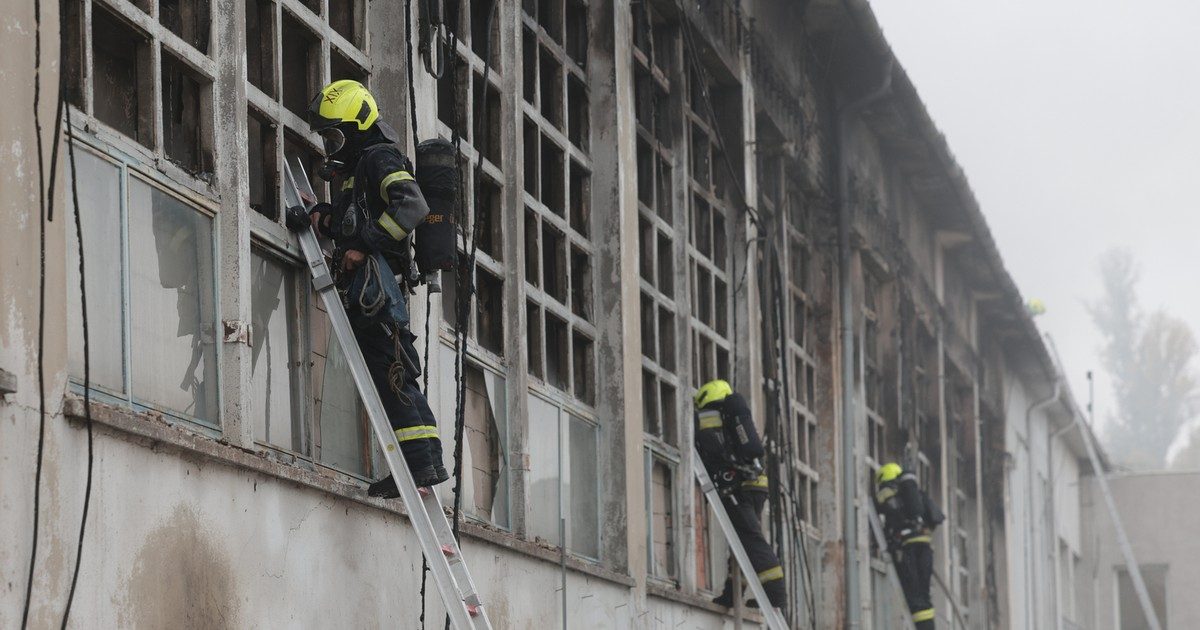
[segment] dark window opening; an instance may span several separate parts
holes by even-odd
[[[368,72],[335,49],[331,49],[330,62],[330,72],[331,80],[334,81],[345,79],[351,79],[366,85],[368,84]]]
[[[655,323],[655,306],[652,298],[642,291],[640,303],[642,355],[652,360],[655,360],[657,347],[654,336],[656,328]]]
[[[541,200],[551,211],[560,216],[564,214],[565,199],[564,152],[551,140],[547,137],[542,137],[541,171]]]
[[[674,370],[676,366],[675,354],[676,350],[675,339],[675,332],[673,313],[665,307],[660,306],[658,312],[658,340],[660,349],[659,354],[659,364],[665,369]]]
[[[544,118],[558,129],[562,130],[563,114],[562,66],[556,58],[546,49],[542,49],[540,56],[539,81],[540,103],[540,110]]]
[[[566,238],[562,232],[548,224],[544,224],[542,232],[542,255],[543,287],[546,293],[561,303],[566,304],[567,300],[566,255]]]
[[[208,54],[211,26],[211,8],[209,0],[159,0],[159,18],[161,23],[173,33],[202,53]]]
[[[247,76],[250,83],[257,87],[270,97],[275,98],[274,55],[273,3],[268,0],[245,0],[245,13]]]
[[[657,414],[659,408],[656,401],[657,391],[657,381],[653,373],[647,370],[643,370],[643,424],[644,432],[653,435],[660,435],[660,424]]]
[[[364,20],[365,6],[361,0],[330,0],[329,5],[330,14],[329,19],[331,27],[353,45],[360,49],[364,48]]]
[[[534,211],[527,208],[525,212],[524,227],[524,257],[526,282],[535,287],[540,287],[539,266],[539,256],[540,242],[538,230],[538,219]]]
[[[311,98],[317,93],[319,80],[320,45],[317,37],[288,12],[284,10],[282,20],[282,86],[283,106],[301,118],[306,118],[306,111]]]
[[[439,120],[460,136],[465,138],[466,124],[466,84],[467,70],[465,61],[460,58],[456,60],[447,60],[447,70],[450,74],[437,82],[437,110]]]
[[[152,102],[152,90],[145,82],[150,75],[150,55],[148,38],[131,28],[123,21],[97,5],[93,9],[92,23],[94,78],[94,114],[101,121],[144,145],[153,145]]]
[[[501,145],[500,140],[501,118],[501,95],[499,90],[492,84],[487,85],[487,107],[485,112],[483,101],[484,90],[482,74],[473,73],[474,80],[473,99],[473,132],[472,141],[475,147],[482,152],[487,159],[497,166],[501,165]]]
[[[566,0],[566,7],[565,16],[566,40],[565,47],[568,55],[581,67],[586,65],[588,45],[588,26],[587,13],[588,7],[578,0]]]
[[[657,239],[658,287],[661,292],[668,296],[673,297],[673,258],[672,243],[669,236],[665,234],[659,233]]]
[[[536,199],[540,199],[540,193],[538,187],[538,180],[539,170],[538,163],[540,147],[539,142],[540,135],[536,124],[526,118],[524,122],[523,132],[524,190]]]
[[[205,118],[207,114],[204,98],[209,86],[196,76],[191,69],[164,50],[161,56],[163,141],[165,156],[192,173],[210,172],[212,168],[212,159],[208,141],[209,125]]]
[[[532,105],[537,105],[538,71],[537,65],[538,51],[538,45],[536,35],[527,28],[522,28],[522,60],[523,92],[524,100]]]
[[[504,338],[503,315],[504,310],[503,295],[503,282],[500,278],[479,267],[476,272],[478,324],[477,333],[477,340],[482,347],[498,355],[503,355]]]
[[[572,312],[582,318],[590,320],[592,315],[592,280],[590,256],[584,251],[573,246],[571,253],[571,304]]]
[[[542,357],[542,346],[541,309],[532,302],[527,302],[526,310],[527,324],[527,356],[529,373],[538,378],[544,378],[544,373]]]
[[[593,341],[578,331],[573,331],[572,350],[574,390],[575,397],[587,404],[595,404],[595,380],[593,350]]]
[[[590,214],[590,175],[582,166],[573,161],[570,165],[570,222],[573,229],[585,237],[589,236]]]
[[[476,183],[475,200],[475,216],[479,222],[472,229],[478,230],[476,236],[479,249],[496,260],[503,260],[503,232],[501,208],[501,190],[498,184],[484,176]]]
[[[249,187],[249,205],[255,211],[273,220],[279,217],[279,204],[277,198],[277,192],[279,184],[276,163],[276,139],[275,126],[260,117],[251,109],[248,118],[248,137]]]
[[[573,75],[569,75],[567,96],[568,104],[568,138],[576,146],[586,151],[588,147],[590,130],[588,92],[583,82]]]
[[[547,310],[545,316],[545,331],[546,379],[549,384],[560,389],[566,389],[569,385],[569,370],[568,357],[569,345],[567,323]]]

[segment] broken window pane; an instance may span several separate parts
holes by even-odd
[[[643,355],[652,360],[656,359],[657,344],[655,338],[655,308],[653,299],[644,290],[641,294],[641,329],[642,351]]]
[[[555,41],[561,42],[562,37],[563,5],[563,0],[538,0],[538,9],[535,17],[537,21]]]
[[[564,482],[564,491],[569,499],[568,530],[568,548],[574,552],[590,558],[599,558],[600,537],[598,428],[589,422],[572,414],[568,414],[569,421],[568,440],[568,465],[563,467],[570,475]]]
[[[321,311],[314,311],[310,313],[313,325],[314,361],[312,379],[316,387],[314,406],[320,433],[320,461],[330,467],[364,476],[371,475],[370,456],[371,444],[364,410],[353,381],[345,354],[329,326],[327,317]],[[326,352],[325,358],[316,353],[317,340]]]
[[[208,54],[211,25],[211,8],[209,0],[158,0],[160,22],[172,32],[203,54]]]
[[[648,497],[649,505],[652,547],[651,552],[651,573],[656,576],[670,578],[675,577],[675,528],[673,478],[672,470],[669,464],[657,457],[651,456],[652,463],[650,492]]]
[[[665,382],[660,383],[660,395],[662,432],[662,436],[665,442],[672,445],[677,445],[678,428],[676,419],[677,415],[676,410],[676,388]]]
[[[256,440],[302,454],[310,453],[299,402],[300,385],[297,380],[301,372],[301,351],[298,330],[303,328],[298,301],[297,272],[257,248],[252,248],[251,263],[251,341],[252,363],[250,416],[254,425]]]
[[[81,216],[85,264],[89,335],[89,373],[91,386],[107,389],[116,393],[124,392],[123,352],[124,342],[122,275],[118,272],[122,267],[120,168],[81,147],[75,151],[76,178],[82,210]],[[69,362],[70,374],[78,379],[83,377],[83,342],[78,268],[79,246],[73,229],[67,235],[67,297]],[[66,196],[67,203],[72,204],[71,195]],[[72,225],[72,217],[68,215],[67,223]],[[72,183],[68,180],[66,185],[69,191]],[[68,178],[74,175],[68,170]]]
[[[126,25],[127,24],[98,5],[93,8],[92,22],[94,78],[94,114],[102,122],[145,145],[153,144],[151,116],[153,106],[151,89],[150,52],[147,38]]]
[[[469,362],[464,367],[463,377],[466,381],[464,440],[464,479],[463,498],[467,511],[472,517],[504,527],[509,526],[508,505],[507,429],[505,399],[505,378]],[[453,350],[447,346],[441,345],[443,373],[447,379],[453,379]],[[453,418],[453,399],[447,399],[442,406],[440,417]]]
[[[274,24],[273,20],[274,4],[268,0],[245,0],[245,13],[247,78],[251,84],[257,87],[270,97],[275,98],[274,57]]]
[[[216,344],[221,339],[216,318],[212,219],[171,195],[132,176],[129,180],[129,241],[140,245],[129,248],[132,371],[133,395],[135,400],[157,405],[212,425],[218,421]]]
[[[500,131],[502,126],[501,119],[501,110],[502,100],[500,92],[489,80],[487,94],[486,111],[484,107],[484,85],[482,73],[473,73],[474,87],[472,91],[473,101],[473,134],[471,139],[476,148],[480,150],[489,161],[498,166],[502,164],[501,157],[501,150]]]
[[[211,155],[209,151],[208,132],[209,123],[204,118],[206,112],[202,97],[209,87],[186,66],[164,50],[161,57],[162,65],[162,99],[163,149],[168,158],[190,172],[197,173],[211,170]]]
[[[532,105],[537,105],[538,72],[537,61],[538,44],[535,34],[527,28],[522,28],[522,60],[523,94],[524,100]]]

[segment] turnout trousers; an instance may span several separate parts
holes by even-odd
[[[895,553],[896,567],[907,604],[917,630],[934,630],[934,610],[930,592],[933,567],[933,553],[929,542],[906,542]]]
[[[419,354],[413,344],[416,337],[406,330],[397,331],[398,342],[382,324],[361,327],[355,326],[354,333],[377,391],[410,470],[416,473],[425,468],[442,464],[442,449],[434,416],[425,396],[419,388],[417,379],[420,374]],[[408,359],[407,363],[417,369],[404,369],[405,361],[398,362],[398,352],[404,352]]]
[[[722,496],[722,503],[729,516],[733,526],[768,597],[772,606],[781,608],[786,606],[786,591],[783,571],[776,553],[762,532],[761,517],[768,494],[762,491],[739,489],[731,496]],[[732,576],[728,576],[722,594],[717,600],[732,601]]]

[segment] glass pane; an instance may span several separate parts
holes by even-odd
[[[653,542],[651,557],[652,561],[651,570],[654,575],[665,577],[673,577],[675,573],[674,530],[675,526],[674,509],[673,475],[669,464],[654,457],[652,462],[650,494],[652,538]]]
[[[570,502],[568,520],[569,527],[568,548],[572,551],[593,558],[599,558],[598,448],[598,430],[596,426],[573,415],[569,415],[569,431],[568,476],[563,485]]]
[[[214,298],[213,239],[211,219],[178,199],[132,176],[129,180],[129,204],[128,219],[131,296],[130,311],[132,330],[132,388],[135,399],[166,408],[212,424],[218,420],[216,358],[217,325]]]
[[[313,325],[314,347],[314,363],[313,382],[317,384],[318,399],[314,403],[319,415],[315,418],[320,434],[320,461],[327,465],[356,474],[365,475],[369,473],[369,453],[370,443],[363,408],[345,357],[323,313],[312,311],[312,317],[320,320],[320,325]],[[318,356],[316,344],[317,337],[321,340],[321,349],[328,353],[323,359]]]
[[[505,378],[468,361],[463,372],[466,382],[463,464],[464,475],[463,494],[463,507],[471,517],[503,527],[509,527],[508,506],[508,451]],[[453,450],[455,408],[454,383],[454,351],[447,344],[438,343],[440,373],[443,389],[430,400],[439,420],[447,466],[451,463],[450,454]],[[443,496],[447,503],[451,501],[450,484],[445,484]]]
[[[123,393],[123,345],[120,214],[120,168],[87,151],[80,149],[75,152],[75,161],[78,174],[78,191],[82,206],[83,247],[86,257],[90,374],[91,385]],[[79,288],[79,248],[75,233],[72,214],[68,221],[67,254],[67,292],[69,364],[70,374],[80,380],[83,376],[83,362],[82,309]],[[69,193],[66,203],[73,204]],[[72,189],[68,179],[67,190]]]
[[[529,405],[529,451],[530,461],[527,529],[530,536],[557,546],[559,541],[559,410],[552,404],[534,395],[528,397]]]
[[[256,250],[252,254],[251,268],[252,312],[252,370],[251,417],[254,423],[256,440],[304,454],[309,454],[308,441],[304,429],[304,415],[299,405],[297,378],[300,370],[301,352],[297,330],[301,325],[295,272],[278,261]]]

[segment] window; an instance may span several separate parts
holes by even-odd
[[[141,146],[146,155],[166,158],[186,173],[208,181],[213,167],[213,130],[212,87],[216,67],[209,56],[212,6],[208,0],[161,0],[158,12],[159,22],[148,21],[133,3],[110,4],[93,0],[72,3],[64,15],[64,28],[68,36],[64,58],[68,99],[85,114]],[[156,131],[156,117],[162,124]]]
[[[89,324],[91,328],[94,385],[96,390],[135,408],[153,408],[177,418],[212,427],[219,426],[217,345],[220,339],[216,295],[213,216],[195,200],[174,195],[130,164],[115,161],[83,147],[77,153],[77,182],[86,203],[83,221],[89,292]],[[82,377],[82,343],[72,343],[72,377]],[[67,254],[77,260],[77,244],[73,243]],[[70,304],[71,318],[78,318],[78,304]],[[76,267],[68,265],[71,274],[77,274]],[[74,321],[69,327],[74,332],[78,327]],[[68,282],[78,283],[77,275]]]
[[[251,259],[251,304],[252,394],[250,415],[255,428],[255,439],[263,443],[275,445],[297,453],[308,454],[310,437],[300,396],[303,389],[302,376],[305,364],[299,331],[306,330],[300,277],[295,268],[258,247],[253,247]]]
[[[590,111],[582,56],[587,46],[586,5],[576,0],[543,0],[535,5],[524,4],[521,21],[524,98],[521,104],[525,174],[524,198],[526,291],[529,333],[539,332],[544,336],[530,343],[529,374],[587,406],[595,405],[595,331],[592,309],[594,290],[593,264],[596,249],[591,237],[589,130]],[[564,32],[571,40],[564,49]]]
[[[680,496],[675,480],[679,474],[682,455],[681,435],[687,435],[679,424],[690,420],[690,407],[681,391],[681,379],[677,371],[680,363],[677,329],[679,324],[675,272],[676,245],[679,235],[674,222],[674,206],[671,191],[672,135],[667,123],[670,116],[670,85],[662,65],[668,51],[655,49],[646,37],[636,37],[632,55],[635,71],[635,112],[637,127],[637,185],[639,193],[639,240],[643,390],[643,419],[647,449],[645,463],[650,544],[650,565],[652,576],[673,580],[678,577],[675,558],[679,526],[674,508]],[[635,32],[641,34],[663,18],[647,2],[633,7]]]
[[[478,362],[468,359],[463,366],[462,373],[466,386],[463,460],[462,503],[465,514],[475,520],[492,524],[506,529],[510,527],[509,485],[510,481],[506,378],[495,371],[482,367]],[[452,393],[430,401],[442,426],[452,428],[455,417],[455,398]],[[454,353],[452,348],[441,343],[439,362],[442,383],[454,388]],[[443,448],[448,453],[453,450],[453,431],[442,431],[444,442]]]
[[[529,536],[557,546],[562,544],[562,532],[566,533],[566,548],[573,553],[589,559],[600,559],[600,478],[598,465],[599,429],[592,422],[540,396],[532,394],[529,398],[530,514],[527,524]]]
[[[1116,592],[1115,606],[1120,630],[1148,630],[1151,626],[1146,620],[1133,584],[1133,580],[1124,566],[1117,566],[1115,570]],[[1167,605],[1168,564],[1151,564],[1149,565],[1138,565],[1153,608],[1162,630],[1168,630]]]
[[[301,160],[318,196],[327,199],[326,184],[315,176],[321,160],[320,142],[310,130],[306,117],[307,106],[315,93],[332,80],[354,79],[370,86],[371,61],[366,55],[364,34],[367,3],[363,0],[342,0],[328,3],[328,15],[320,14],[321,3],[302,4],[279,0],[246,0],[244,20],[246,39],[248,126],[249,201],[251,208],[272,220],[282,223],[279,201],[280,173],[284,160]]]

